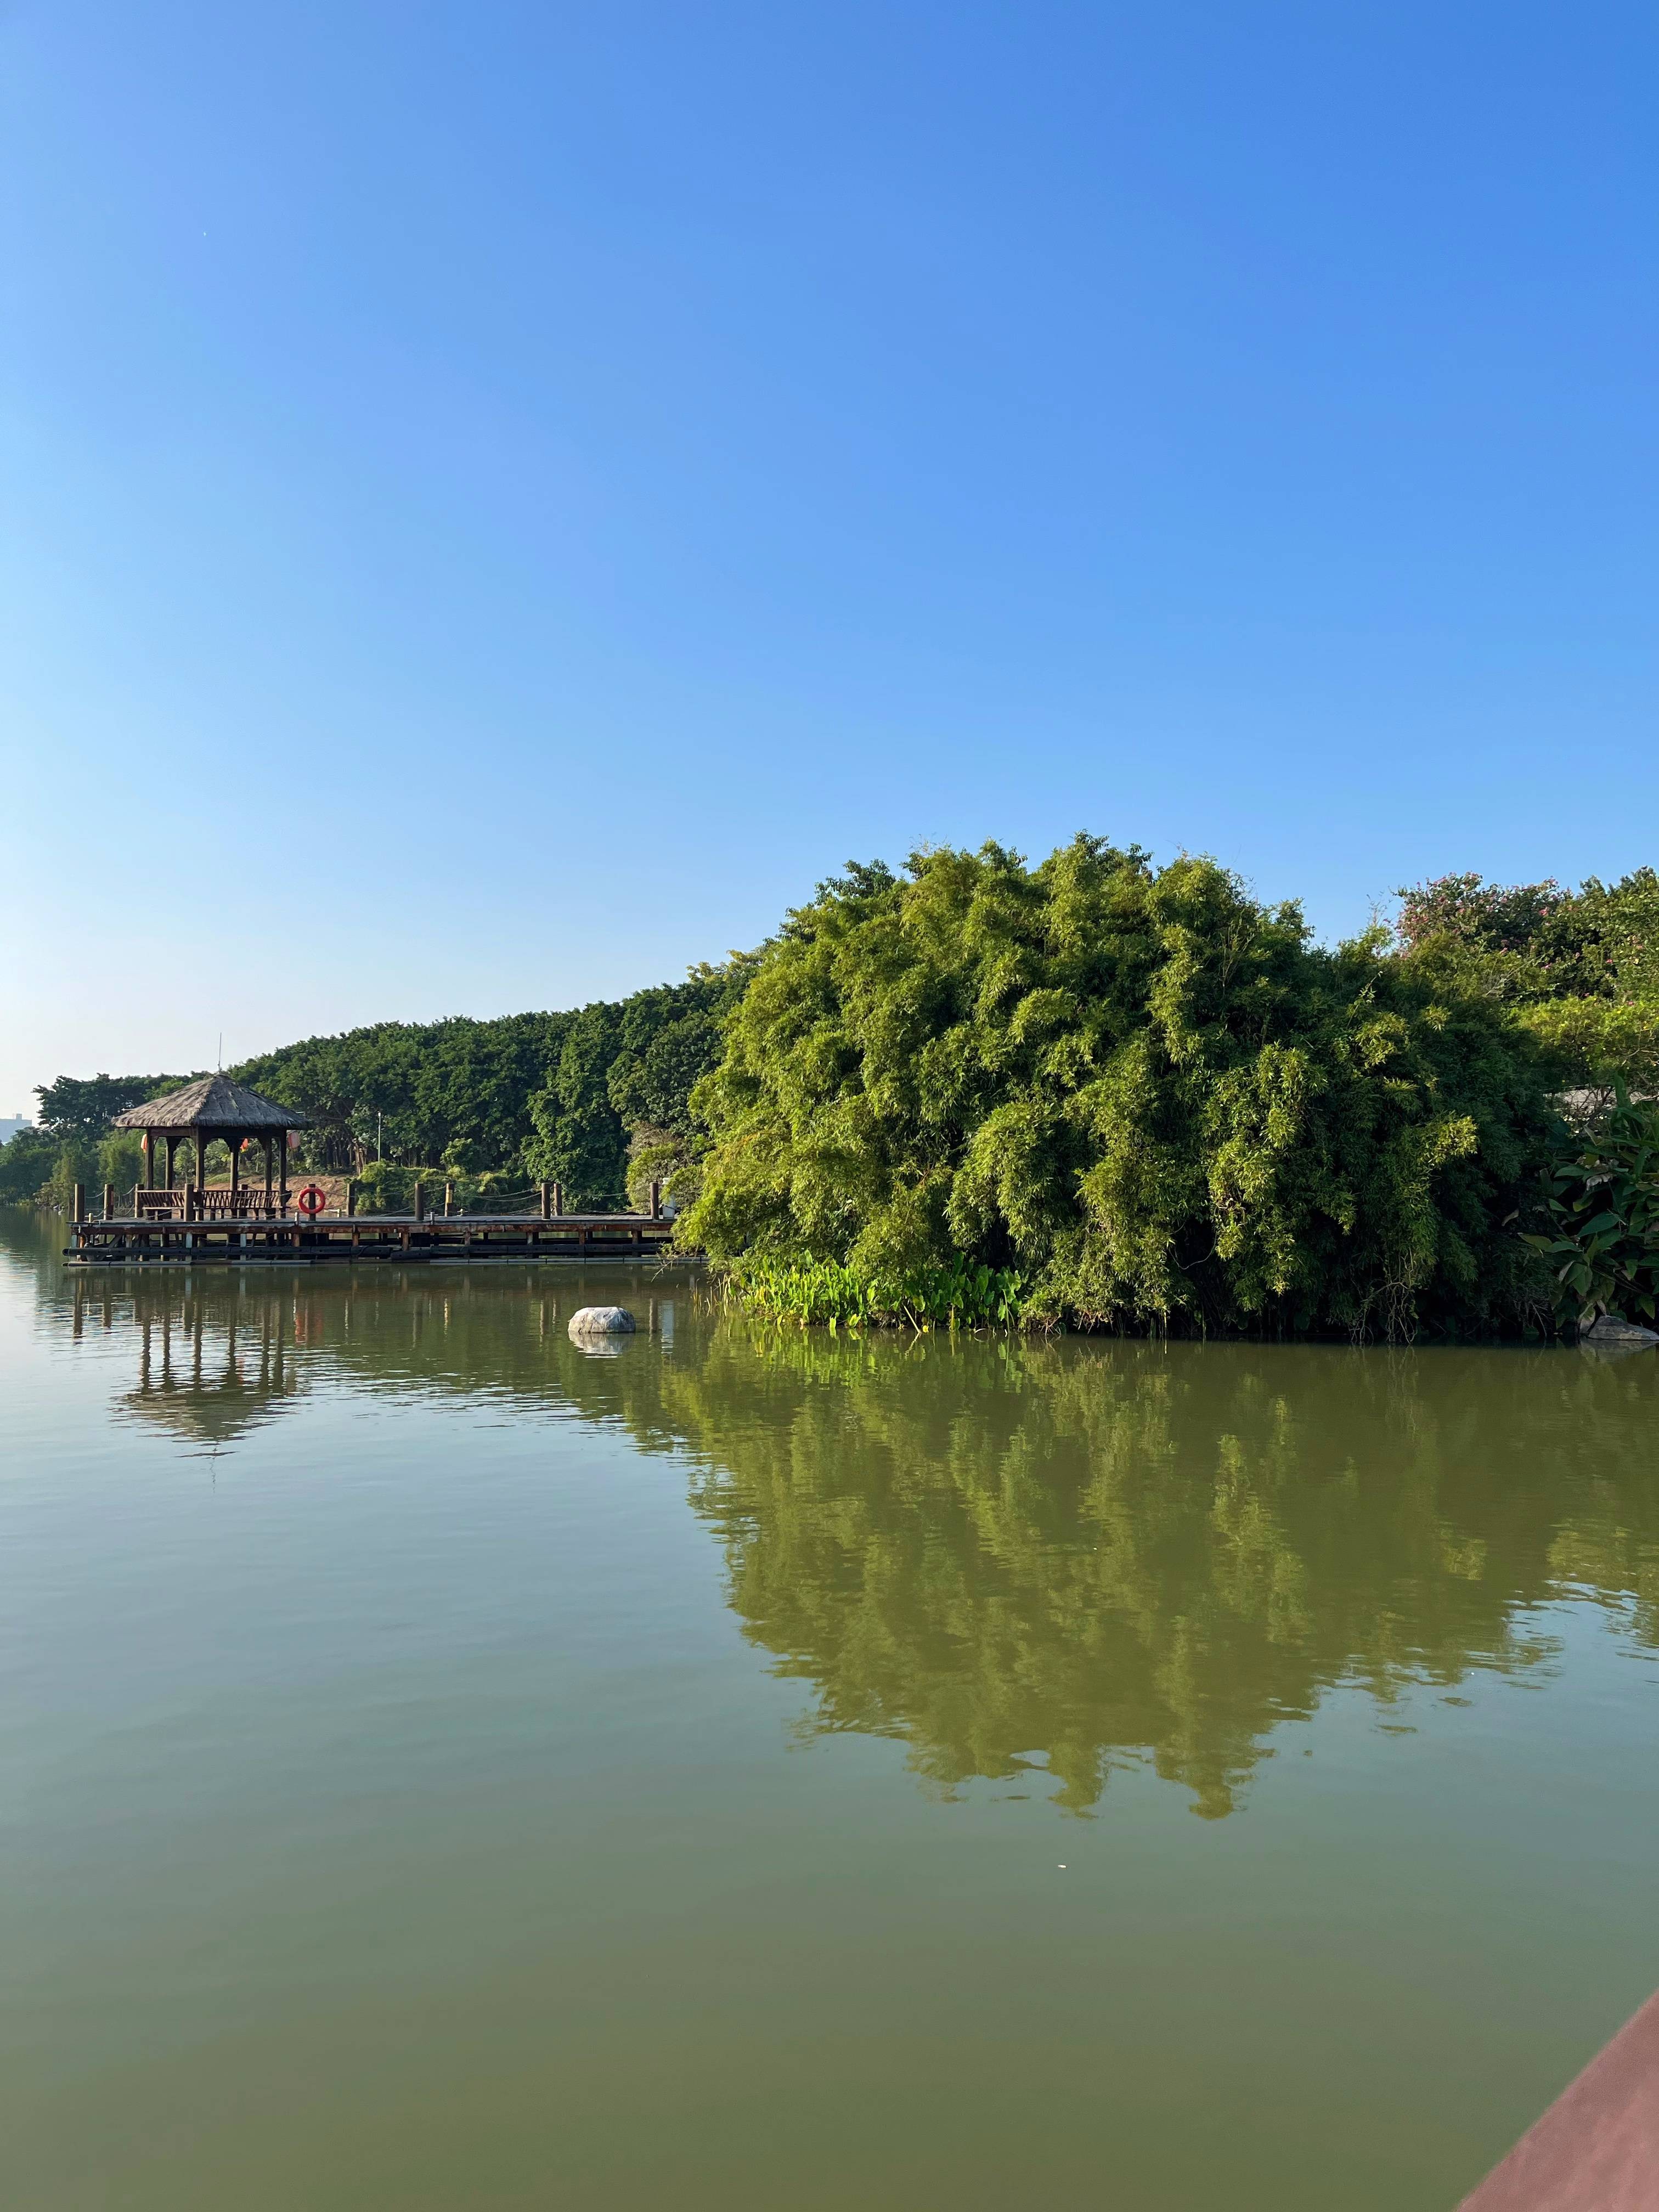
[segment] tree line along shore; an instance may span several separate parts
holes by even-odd
[[[859,1328],[896,1319],[1218,1334],[1470,1337],[1571,1329],[1603,1312],[1650,1322],[1659,1281],[1659,1117],[1644,1101],[1659,1089],[1659,875],[1646,868],[1611,884],[1497,886],[1462,874],[1402,890],[1396,920],[1334,947],[1316,944],[1296,903],[1265,904],[1213,860],[1182,856],[1160,867],[1143,850],[1082,835],[1034,867],[1002,847],[919,851],[901,868],[850,863],[754,951],[618,1001],[496,1019],[383,1024],[280,1048],[227,1072],[313,1117],[295,1165],[356,1178],[362,1210],[399,1210],[416,1175],[455,1184],[459,1203],[486,1206],[540,1180],[557,1181],[573,1208],[617,1210],[663,1182],[685,1248],[708,1255],[733,1300],[768,1316]],[[40,1089],[40,1124],[0,1147],[0,1201],[50,1203],[76,1182],[130,1188],[139,1174],[137,1139],[110,1128],[114,1115],[189,1079],[185,1073],[60,1079]]]

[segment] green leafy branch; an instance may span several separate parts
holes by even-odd
[[[1585,1328],[1606,1313],[1652,1324],[1659,1307],[1659,1106],[1632,1103],[1620,1085],[1614,1109],[1591,1134],[1573,1139],[1570,1151],[1547,1170],[1541,1201],[1548,1229],[1523,1234],[1523,1241],[1544,1257],[1553,1275],[1557,1310],[1561,1317]]]

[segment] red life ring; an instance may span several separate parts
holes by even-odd
[[[319,1187],[313,1183],[308,1185],[298,1193],[294,1202],[298,1209],[309,1218],[321,1212],[327,1203],[327,1194]]]

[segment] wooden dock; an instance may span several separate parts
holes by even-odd
[[[71,1221],[65,1258],[79,1266],[193,1266],[393,1264],[657,1258],[671,1243],[673,1222],[653,1214],[415,1214],[405,1216],[359,1216],[338,1212],[310,1218],[245,1214],[191,1218],[138,1214],[123,1218],[81,1218]]]
[[[1659,1995],[1650,1998],[1576,2078],[1508,2155],[1460,2205],[1457,2212],[1650,2212],[1659,2198]]]

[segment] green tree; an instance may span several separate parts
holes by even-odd
[[[625,1197],[627,1132],[609,1097],[609,1073],[620,1045],[621,1012],[614,1004],[593,1001],[572,1018],[550,1083],[529,1102],[534,1135],[526,1154],[532,1173],[562,1183],[568,1208],[593,1209],[620,1207]]]
[[[485,1022],[458,1018],[427,1024],[379,1024],[334,1036],[308,1038],[240,1064],[233,1072],[238,1079],[280,1102],[304,1109],[315,1121],[302,1157],[307,1165],[337,1170],[362,1166],[376,1156],[416,1164],[448,1160],[468,1173],[516,1167],[530,1125],[528,1101],[556,1060],[571,1017],[556,1013],[526,1013]]]
[[[53,1139],[96,1144],[118,1115],[155,1097],[181,1086],[191,1078],[176,1075],[113,1077],[101,1073],[89,1079],[60,1076],[48,1085],[36,1087],[39,1127]]]
[[[1659,875],[1645,866],[1609,885],[1592,877],[1573,892],[1552,881],[1513,886],[1487,884],[1477,874],[1454,875],[1401,890],[1395,934],[1407,958],[1460,979],[1462,988],[1507,1004],[1543,1048],[1564,1086],[1610,1090],[1619,1081],[1649,1089],[1659,1085]]]
[[[63,1146],[59,1139],[37,1128],[20,1131],[0,1148],[0,1204],[27,1205],[36,1202],[52,1178]]]
[[[702,1191],[685,1230],[716,1256],[795,1249],[880,1272],[967,1256],[1023,1272],[1036,1311],[1091,1326],[1351,1331],[1493,1328],[1520,1315],[1535,1267],[1504,1222],[1553,1133],[1543,1055],[1497,1004],[1448,973],[1389,956],[1381,932],[1330,952],[1316,947],[1295,906],[1262,907],[1212,860],[1183,858],[1157,870],[1144,854],[1082,836],[1033,870],[1000,847],[916,854],[902,878],[878,865],[852,869],[789,918],[727,1022],[726,1057],[692,1098],[713,1133]]]
[[[308,1168],[362,1170],[372,1161],[442,1169],[459,1176],[547,1176],[564,1183],[573,1202],[603,1207],[623,1203],[631,1132],[646,1122],[669,1133],[675,1159],[687,1154],[691,1140],[689,1092],[720,1053],[720,1016],[740,989],[747,970],[739,961],[696,970],[684,984],[649,988],[620,1002],[595,1002],[577,1012],[532,1012],[486,1020],[456,1018],[426,1024],[383,1023],[336,1036],[307,1038],[240,1063],[232,1073],[276,1100],[301,1108],[314,1119],[301,1156]]]
[[[0,1203],[28,1205],[40,1202],[67,1208],[77,1182],[94,1202],[106,1182],[128,1191],[142,1173],[140,1142],[136,1134],[112,1130],[113,1117],[191,1079],[179,1075],[111,1076],[101,1073],[89,1079],[62,1076],[34,1091],[40,1109],[36,1129],[21,1132],[0,1149]]]
[[[698,1189],[704,1133],[690,1103],[697,1084],[717,1066],[723,1052],[725,1018],[740,1000],[756,965],[755,956],[733,954],[721,967],[703,964],[693,969],[684,984],[638,994],[623,1004],[618,1051],[606,1075],[609,1101],[630,1135],[625,1177],[630,1203],[643,1205],[651,1182],[660,1182],[675,1204],[690,1202]]]

